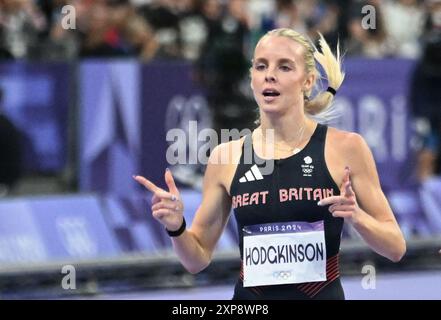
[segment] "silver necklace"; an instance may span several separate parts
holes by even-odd
[[[305,120],[303,123],[303,124],[298,133],[299,136],[300,134],[300,137],[294,147],[288,148],[280,148],[276,142],[274,142],[274,146],[279,150],[284,151],[289,151],[293,154],[296,154],[302,150],[299,148],[301,141],[302,143],[304,132],[305,132],[306,122]],[[262,133],[261,134],[263,138],[263,132],[261,129]]]
[[[302,141],[305,130],[306,125],[305,122],[304,122],[302,127],[300,129],[298,135],[300,135],[300,137],[294,147],[288,148],[281,148],[277,146],[277,143],[275,143],[275,145],[279,150],[286,151],[290,151],[293,155],[296,154],[302,150],[299,147]]]

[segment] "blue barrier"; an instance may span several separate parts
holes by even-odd
[[[46,261],[74,259],[76,260],[115,256],[120,253],[119,247],[105,221],[98,199],[88,195],[84,196],[76,195],[74,196],[58,196],[25,198],[0,201],[0,262],[5,263],[42,262]]]
[[[49,261],[93,260],[109,258],[134,253],[160,254],[171,249],[171,242],[163,227],[151,216],[150,207],[150,196],[143,193],[128,197],[104,195],[79,195],[34,197],[6,200],[0,200],[0,263],[39,263]],[[201,193],[183,189],[182,198],[186,205],[185,216],[190,224],[201,199]],[[237,246],[234,221],[230,220],[225,232],[219,241],[218,250],[235,250]]]

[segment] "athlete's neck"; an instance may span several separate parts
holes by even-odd
[[[265,137],[268,132],[267,130],[272,130],[275,143],[289,143],[293,141],[297,141],[300,139],[300,135],[307,136],[313,124],[314,123],[310,120],[302,113],[297,115],[296,117],[277,117],[279,118],[271,117],[261,117],[261,123],[258,128],[261,134]]]

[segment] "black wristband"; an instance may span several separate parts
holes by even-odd
[[[332,87],[328,87],[326,91],[331,93],[331,94],[335,96],[337,91],[333,88]]]
[[[175,231],[171,231],[166,228],[166,230],[169,236],[172,237],[177,237],[181,235],[186,229],[186,222],[185,217],[183,217],[183,221],[180,227]]]

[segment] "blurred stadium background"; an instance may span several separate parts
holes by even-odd
[[[250,128],[256,116],[247,74],[253,47],[262,34],[275,27],[290,27],[307,34],[315,41],[319,30],[334,46],[339,40],[345,54],[346,79],[337,97],[335,106],[342,116],[329,125],[361,133],[373,150],[382,185],[408,241],[408,252],[400,263],[393,264],[373,253],[349,227],[344,230],[341,254],[342,279],[348,299],[441,299],[441,185],[439,160],[441,116],[441,1],[437,0],[307,0],[0,0],[0,299],[44,299],[48,298],[89,299],[230,299],[239,268],[239,255],[234,223],[231,219],[217,249],[214,261],[208,269],[197,275],[187,274],[172,253],[170,240],[149,212],[150,195],[131,179],[132,174],[142,174],[163,187],[163,169],[170,167],[183,192],[186,221],[190,221],[199,203],[203,164],[171,165],[166,162],[166,130],[179,127],[188,133],[188,142],[183,147],[191,158],[205,141],[195,142],[189,121],[197,121],[197,131],[207,128]],[[375,266],[377,279],[376,290],[364,290],[362,284],[365,266]],[[64,266],[75,266],[76,289],[63,289]],[[375,8],[375,29],[363,29],[362,21]],[[62,28],[73,8],[75,29]]]

